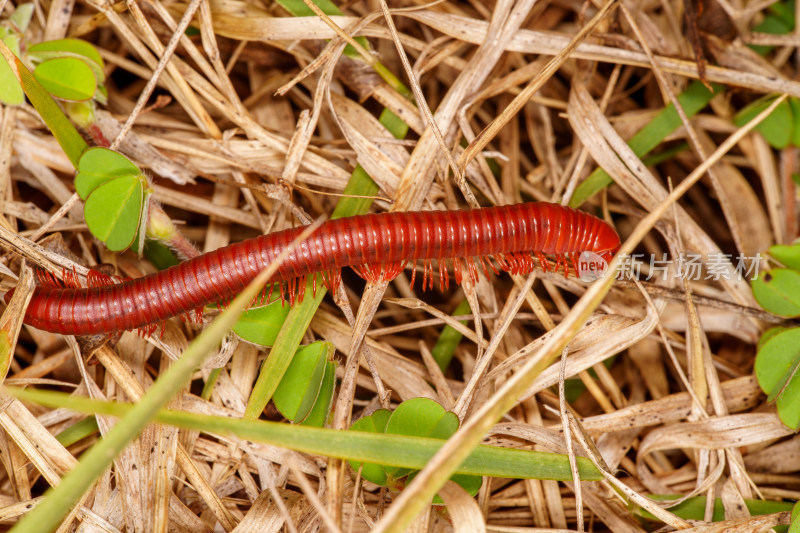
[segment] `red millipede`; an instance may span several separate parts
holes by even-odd
[[[438,262],[440,284],[447,285],[446,260],[452,260],[456,281],[461,282],[461,258],[465,259],[471,277],[477,277],[476,257],[486,271],[492,256],[501,269],[517,274],[530,272],[538,263],[547,270],[546,254],[556,257],[556,269],[563,264],[566,275],[568,259],[575,269],[578,254],[591,251],[608,261],[618,249],[621,241],[614,229],[604,221],[581,211],[551,203],[526,203],[514,205],[466,210],[382,213],[326,221],[281,262],[272,282],[288,282],[290,300],[303,297],[306,276],[322,273],[326,285],[336,287],[341,267],[351,266],[363,277],[371,281],[390,280],[397,276],[409,261],[423,260],[424,266],[423,286],[433,286],[433,259]],[[252,238],[202,255],[165,270],[137,279],[82,288],[60,287],[52,284],[37,287],[26,312],[25,323],[40,329],[63,334],[86,335],[145,328],[149,330],[168,318],[185,314],[211,303],[226,301],[239,292],[261,271],[274,261],[304,229],[299,227]],[[13,290],[4,296],[8,302]]]

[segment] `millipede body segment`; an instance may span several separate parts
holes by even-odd
[[[422,260],[425,267],[424,284],[433,284],[433,260],[438,261],[440,283],[447,283],[446,260],[452,260],[456,280],[460,282],[462,257],[472,277],[477,275],[476,258],[485,270],[492,256],[502,269],[517,273],[529,272],[549,254],[566,267],[568,259],[574,262],[580,252],[594,252],[607,261],[619,248],[620,240],[613,228],[603,221],[586,213],[551,203],[526,203],[514,205],[467,210],[383,213],[331,220],[323,224],[287,255],[270,282],[288,282],[290,301],[302,296],[305,277],[323,272],[328,286],[337,284],[341,267],[351,266],[362,276],[373,281],[394,279],[409,261]],[[87,335],[150,327],[174,316],[183,315],[211,303],[226,301],[239,292],[261,271],[274,262],[304,229],[299,227],[265,235],[225,247],[148,276],[122,282],[84,288],[68,288],[50,285],[37,287],[27,310],[25,322],[40,329],[64,334]]]

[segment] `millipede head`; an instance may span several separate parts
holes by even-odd
[[[608,263],[618,251],[621,245],[620,237],[610,225],[603,223],[597,228],[595,237],[590,250],[598,255]]]

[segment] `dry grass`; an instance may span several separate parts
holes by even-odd
[[[775,91],[800,97],[794,51],[799,35],[773,36],[748,32],[771,2],[717,2],[736,38],[707,37],[706,80],[727,87],[712,104],[669,138],[666,147],[688,142],[691,148],[649,168],[627,148],[625,141],[699,75],[678,1],[584,2],[580,0],[404,3],[357,2],[340,6],[350,17],[294,18],[276,4],[256,2],[103,2],[56,0],[38,4],[28,41],[77,36],[95,43],[107,64],[109,102],[98,123],[110,140],[132,127],[118,147],[151,173],[155,199],[203,251],[331,213],[357,162],[381,185],[374,211],[452,208],[535,200],[564,202],[599,163],[617,182],[582,207],[612,221],[624,238],[641,231],[631,244],[638,253],[756,254],[774,243],[790,243],[798,234],[795,194],[796,148],[773,151],[759,134],[747,134],[727,150],[714,152],[736,130],[730,117],[746,102]],[[463,289],[482,319],[469,323],[450,370],[442,376],[427,354],[464,291],[420,294],[409,289],[408,271],[391,283],[366,287],[349,277],[346,296],[358,315],[325,301],[306,337],[328,339],[341,354],[342,383],[333,425],[339,428],[377,407],[419,396],[432,397],[461,416],[463,439],[566,453],[565,426],[575,448],[615,475],[607,481],[581,484],[488,478],[476,499],[447,486],[448,512],[429,507],[413,522],[412,531],[646,531],[664,525],[635,518],[618,494],[643,505],[648,494],[717,496],[724,504],[727,531],[754,531],[789,521],[785,513],[750,518],[744,499],[791,500],[800,498],[800,441],[782,425],[751,375],[757,338],[772,318],[757,309],[746,279],[616,282],[608,290],[544,272],[515,284],[505,274]],[[84,497],[70,519],[91,531],[350,531],[383,530],[417,493],[412,487],[398,496],[367,484],[356,488],[350,466],[265,445],[151,425]],[[28,258],[58,273],[64,260],[29,245],[45,232],[60,231],[79,264],[115,263],[122,276],[138,277],[154,268],[130,253],[114,257],[89,236],[72,192],[72,167],[31,107],[3,108],[0,133],[3,239]],[[160,340],[125,334],[115,347],[103,346],[88,361],[76,340],[23,327],[6,384],[55,385],[80,394],[124,401],[136,400],[197,332],[176,322]],[[96,435],[64,449],[52,436],[83,418],[64,409],[48,410],[3,397],[0,413],[0,522],[11,525],[72,466]],[[174,408],[241,417],[265,352],[236,341],[215,361],[224,366],[209,404],[196,395],[211,370],[204,368]],[[408,141],[394,141],[375,119],[383,107],[392,110],[410,126]],[[367,62],[378,60],[412,88],[418,108],[378,76]],[[343,58],[344,37],[356,31],[369,37],[373,50],[360,59]],[[559,405],[557,386],[566,377],[586,388],[567,408]],[[665,512],[666,527],[720,532],[719,524],[687,522]],[[176,37],[175,29],[189,9],[200,35]],[[749,51],[744,42],[778,45],[765,60]],[[667,193],[681,182],[689,189],[673,206]],[[363,347],[368,349],[373,368],[356,366]],[[653,228],[640,225],[647,214],[663,212]],[[549,365],[569,340],[564,366]],[[723,26],[706,21],[705,31],[719,32]],[[101,433],[114,421],[100,418]],[[692,172],[705,161],[709,172]],[[437,457],[432,472],[449,458]],[[19,319],[16,308],[4,320]]]

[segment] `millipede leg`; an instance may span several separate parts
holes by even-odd
[[[381,281],[387,282],[393,280],[398,277],[404,269],[407,261],[395,261],[383,266],[381,276]]]
[[[515,253],[514,256],[516,272],[519,275],[527,274],[531,272],[532,268],[530,256],[524,253]]]
[[[62,273],[65,287],[70,288],[81,288],[80,278],[74,268],[70,269],[63,268],[63,272]]]
[[[296,285],[298,278],[291,278],[288,282],[287,286],[289,301],[290,306],[293,306],[295,302],[295,298],[297,294],[297,287]]]
[[[305,276],[301,276],[298,280],[298,302],[302,302],[305,294],[305,290],[307,282],[307,276],[303,275]]]
[[[337,290],[341,282],[341,270],[336,270],[329,272],[330,276],[330,285],[329,289],[333,292],[339,291]]]
[[[496,257],[494,256],[487,256],[486,259],[488,266],[494,273],[495,275],[499,275],[500,271],[495,267],[493,261],[492,263],[492,259]]]
[[[452,260],[454,276],[456,283],[460,285],[462,281],[461,258],[457,258],[453,257]]]
[[[549,269],[549,264],[545,255],[541,252],[536,251],[535,254],[543,271],[548,273]]]
[[[61,288],[65,287],[64,283],[60,280],[51,272],[35,266],[35,275],[39,284],[46,287]]]
[[[367,265],[352,265],[351,267],[354,272],[360,277],[368,281],[371,276],[370,272],[367,268]]]
[[[502,271],[508,272],[512,274],[517,274],[519,270],[518,266],[518,262],[516,256],[512,252],[507,254],[499,254],[495,256],[497,262],[499,267]]]
[[[495,269],[493,264],[491,263],[491,259],[485,256],[481,256],[480,260],[486,279],[490,279],[489,269],[497,273],[496,269]]]
[[[87,275],[87,287],[96,287],[112,285],[115,283],[112,277],[104,273],[97,270],[91,269]]]
[[[338,288],[339,271],[326,271],[322,273],[322,279],[323,283],[328,290],[334,293]]]
[[[495,255],[495,259],[497,263],[500,270],[506,272],[511,272],[512,268],[511,263],[511,254],[499,253]]]
[[[555,254],[556,264],[555,262],[554,273],[558,273],[559,269],[563,266],[565,267],[565,277],[569,274],[566,270],[566,264],[565,259],[563,254]]]
[[[479,277],[478,268],[475,262],[475,257],[469,257],[464,260],[466,260],[471,280],[474,284],[478,282]]]
[[[569,257],[571,263],[573,268],[573,271],[576,277],[580,277],[580,274],[578,269],[579,257],[579,253],[577,252],[573,252]]]

